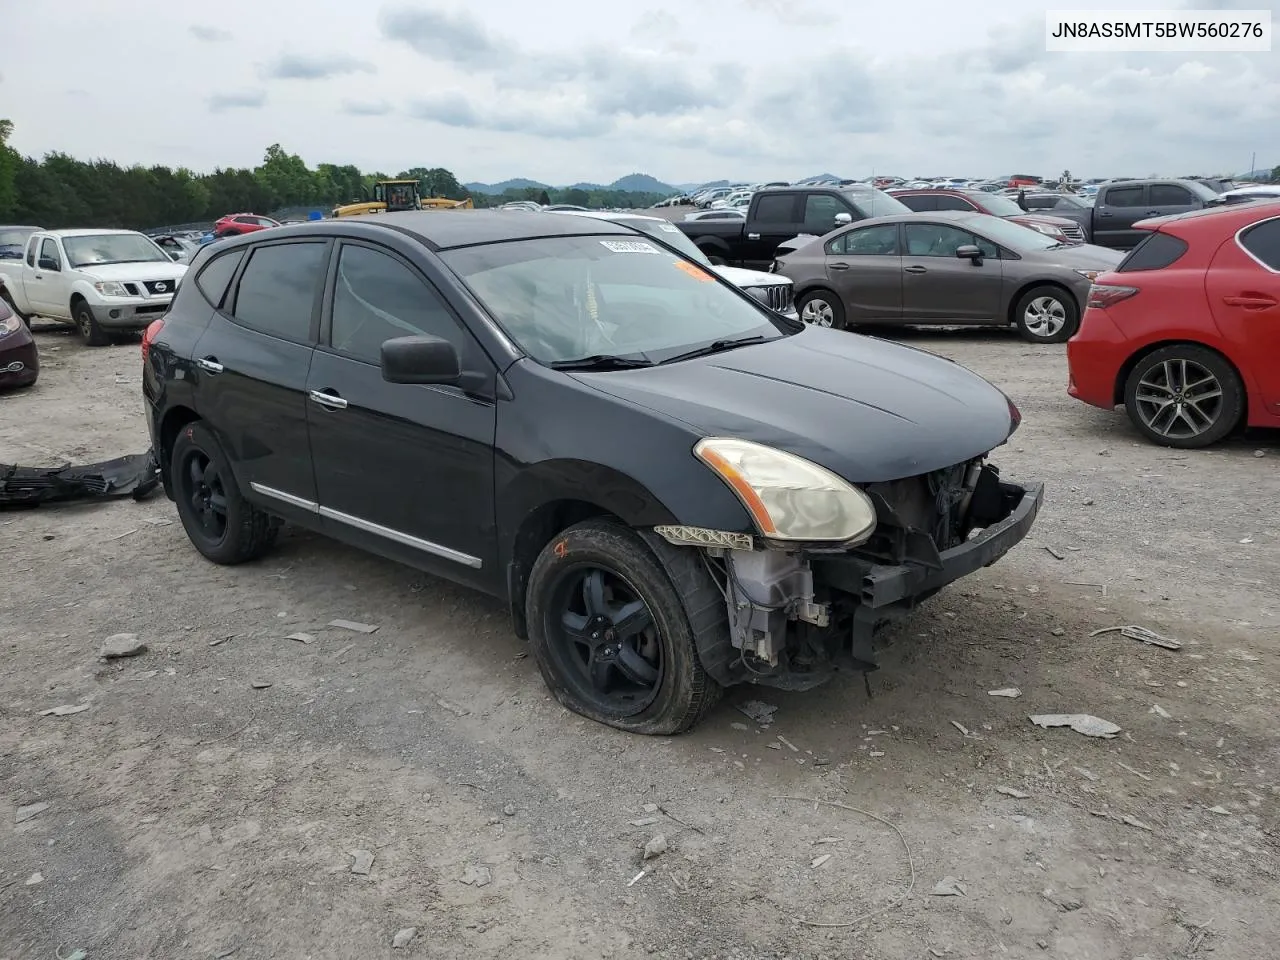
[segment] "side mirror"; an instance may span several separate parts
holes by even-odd
[[[834,217],[834,222],[837,227],[846,225],[852,223],[853,221],[852,215],[846,212],[836,213]]]
[[[461,377],[460,359],[453,345],[442,338],[426,335],[417,335],[389,339],[381,345],[381,367],[383,379],[392,383],[415,384],[455,384]]]
[[[957,258],[970,260],[976,265],[981,263],[983,259],[982,253],[979,247],[975,245],[962,245],[956,249],[955,254]]]
[[[45,257],[41,257],[38,261],[38,265],[39,269],[47,270],[53,272],[60,272],[60,265],[58,261],[54,259]]]

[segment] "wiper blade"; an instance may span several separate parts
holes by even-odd
[[[762,335],[755,335],[747,337],[717,340],[709,344],[666,359],[662,363],[668,363],[710,355],[740,346],[756,343],[765,342],[768,338]]]
[[[550,362],[547,366],[559,370],[602,370],[639,368],[653,366],[652,361],[645,359],[603,354],[599,354],[584,357]]]

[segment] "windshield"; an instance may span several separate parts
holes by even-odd
[[[624,218],[617,221],[656,238],[660,241],[676,249],[685,256],[709,268],[711,263],[705,254],[674,224],[664,220],[639,218],[631,219]]]
[[[986,216],[972,218],[968,223],[975,232],[1000,245],[1019,253],[1045,250],[1059,246],[1060,242],[1033,229],[1010,220],[1006,220],[995,217]]]
[[[992,195],[982,197],[978,202],[988,214],[1000,217],[1006,217],[1023,215],[1025,211],[1013,200],[1006,197]]]
[[[36,232],[36,228],[0,228],[0,259],[11,259],[18,260],[22,258],[26,242],[32,233]]]
[[[772,339],[782,336],[783,322],[717,280],[703,268],[645,239],[613,235],[542,238],[470,247],[444,252],[441,259],[462,279],[512,339],[533,358],[547,364],[601,355],[657,363],[716,341],[756,336]]]
[[[138,262],[170,262],[169,257],[150,239],[140,234],[123,233],[64,237],[63,244],[70,265],[77,268],[86,266]]]
[[[880,190],[863,185],[842,188],[843,195],[858,211],[865,218],[894,215],[909,214],[914,212],[898,199]]]

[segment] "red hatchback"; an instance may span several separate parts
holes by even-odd
[[[231,236],[235,236],[273,227],[280,226],[279,222],[270,218],[250,213],[238,213],[224,216],[216,222],[212,231],[217,239],[221,239]]]
[[[1186,448],[1205,447],[1222,439],[1241,426],[1280,427],[1280,201],[1222,207],[1140,222],[1135,226],[1151,231],[1112,272],[1098,276],[1093,285],[1079,331],[1068,341],[1069,395],[1107,410],[1123,403],[1137,430],[1156,444]]]

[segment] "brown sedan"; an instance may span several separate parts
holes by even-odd
[[[0,298],[0,390],[13,387],[29,386],[35,382],[38,376],[39,364],[37,348],[27,324],[12,310],[4,298]]]
[[[881,217],[864,220],[817,238],[799,238],[780,248],[775,271],[794,280],[796,301],[802,320],[839,329],[859,324],[1015,325],[1026,340],[1038,343],[1064,343],[1076,330],[1094,277],[1117,266],[1124,253],[1088,244],[1065,244],[1013,222],[985,214],[940,212]]]

